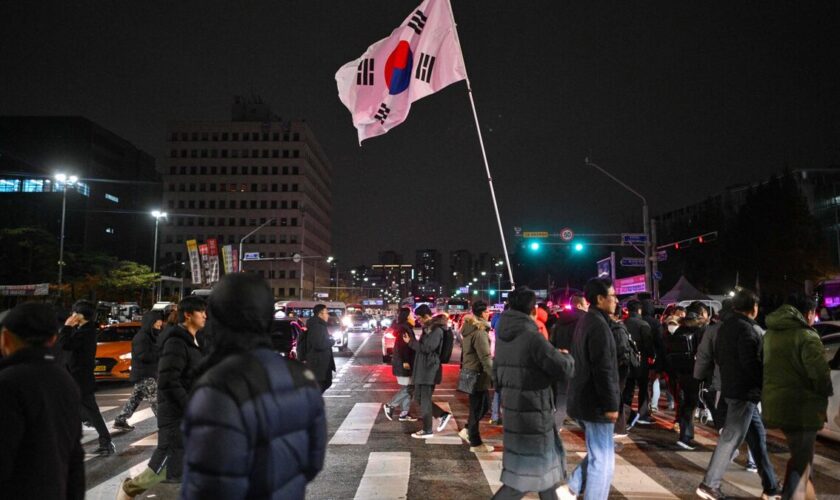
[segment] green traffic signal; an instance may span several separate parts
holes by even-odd
[[[573,247],[575,252],[582,252],[584,249],[585,248],[583,243],[575,243]]]
[[[540,243],[536,241],[531,241],[528,246],[531,251],[538,251],[540,248]]]
[[[495,296],[496,292],[494,289],[490,289],[489,292],[490,297]]]

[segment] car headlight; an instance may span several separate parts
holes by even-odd
[[[386,327],[390,327],[392,323],[393,322],[389,319],[383,319],[381,322],[381,326]]]
[[[131,353],[126,353],[119,356],[120,361],[121,360],[131,360],[132,358]]]
[[[352,320],[350,317],[346,316],[342,318],[342,323],[345,327],[349,327],[352,326]]]

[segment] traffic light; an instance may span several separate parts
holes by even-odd
[[[536,252],[540,250],[541,244],[537,241],[533,241],[529,242],[528,247],[531,251]]]
[[[496,290],[494,289],[490,289],[488,290],[489,296],[494,297],[496,294]]]
[[[580,253],[584,251],[585,247],[583,243],[578,242],[573,245],[573,248],[575,252]]]

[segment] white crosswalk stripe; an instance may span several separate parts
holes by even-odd
[[[128,424],[135,425],[140,422],[148,419],[154,417],[154,414],[151,408],[146,408],[135,413],[128,420]],[[98,437],[95,431],[90,433],[86,428],[83,433],[82,442],[83,445],[96,440]],[[109,429],[113,428],[114,420],[111,420],[105,423]]]
[[[147,466],[147,461],[143,461],[113,476],[104,482],[88,490],[85,495],[85,500],[113,500],[124,478],[132,477],[142,472]]]
[[[366,444],[369,436],[382,405],[381,403],[356,403],[342,423],[329,443],[329,445],[361,445]]]
[[[731,463],[727,469],[723,479],[725,483],[728,483],[756,497],[760,497],[762,493],[761,480],[758,474],[752,473],[747,471],[740,465]],[[699,470],[705,471],[710,463],[711,457],[713,452],[685,451],[680,451],[675,453],[698,467]]]
[[[397,500],[407,498],[408,489],[411,466],[411,454],[407,452],[371,452],[360,484],[355,495],[355,500]]]

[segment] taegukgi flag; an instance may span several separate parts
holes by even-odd
[[[457,38],[449,0],[424,0],[390,36],[371,45],[361,57],[341,67],[336,74],[336,78],[339,96],[342,102],[351,112],[354,125],[358,131],[359,142],[385,133],[405,120],[412,103],[449,85],[467,77],[462,54]]]

